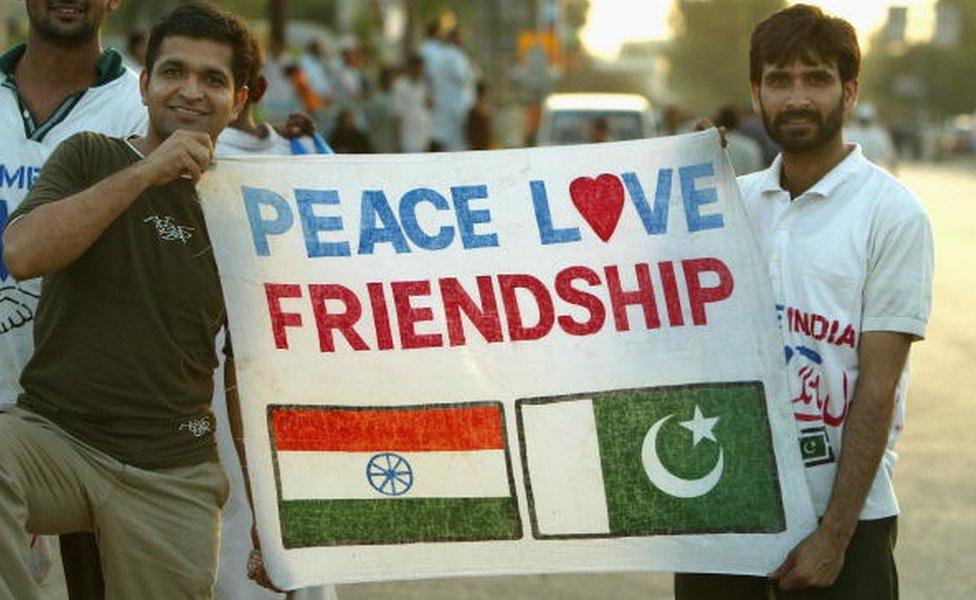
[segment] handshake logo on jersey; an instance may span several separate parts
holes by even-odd
[[[0,336],[25,325],[33,320],[35,311],[39,297],[39,295],[12,281],[8,283],[9,277],[3,267],[3,282],[0,286]]]

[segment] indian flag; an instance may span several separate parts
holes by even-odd
[[[771,533],[785,530],[785,520],[761,382],[725,383],[637,389],[582,395],[527,399],[516,402],[524,472],[534,536],[538,538],[607,537],[715,533]]]
[[[283,544],[287,548],[316,546],[511,539],[521,538],[521,529],[510,466],[501,403],[397,407],[270,406],[268,410],[275,457]]]

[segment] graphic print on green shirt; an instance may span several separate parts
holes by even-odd
[[[144,191],[83,255],[60,271],[45,276],[35,322],[35,351],[20,379],[25,391],[17,403],[46,417],[85,442],[129,465],[154,469],[187,465],[215,459],[213,415],[210,411],[213,370],[217,364],[213,340],[225,321],[222,292],[203,215],[192,184],[182,179]],[[67,198],[142,159],[126,141],[88,132],[69,137],[50,157],[32,191],[10,217],[11,221],[41,205]]]

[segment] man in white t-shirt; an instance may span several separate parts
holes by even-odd
[[[907,381],[907,356],[912,342],[923,338],[930,309],[933,250],[929,222],[917,198],[890,175],[866,160],[859,146],[844,144],[841,133],[843,119],[856,104],[860,55],[854,29],[845,21],[824,15],[818,8],[800,4],[771,15],[754,30],[750,55],[753,102],[772,138],[783,149],[769,169],[739,179],[742,195],[771,278],[782,329],[800,445],[815,506],[821,519],[817,530],[800,543],[768,578],[677,574],[675,581],[675,598],[767,598],[771,591],[779,598],[885,600],[899,597],[893,554],[899,510],[891,482],[895,459],[893,446],[903,426]]]
[[[124,66],[121,55],[113,49],[102,51],[99,30],[105,16],[119,7],[119,0],[93,0],[60,6],[37,0],[27,0],[29,24],[27,43],[10,48],[0,58],[0,222],[5,221],[26,195],[48,157],[63,140],[78,132],[89,130],[120,137],[143,132],[148,118],[139,90],[137,77]],[[40,292],[40,278],[17,283],[0,263],[0,408],[13,404],[21,390],[18,377],[33,351],[33,318]],[[44,564],[47,554],[44,541],[34,540],[33,560]],[[61,574],[57,568],[44,585],[56,589]],[[79,541],[87,548],[86,539],[71,535],[65,549]]]
[[[393,86],[394,111],[397,119],[398,143],[400,151],[407,153],[423,152],[427,150],[430,142],[430,100],[429,87],[424,76],[424,63],[421,55],[417,54],[409,57],[405,74],[397,78]]]
[[[222,354],[218,353],[220,364],[214,373],[214,397],[212,405],[216,419],[215,435],[221,460],[228,478],[230,491],[221,515],[221,544],[217,578],[214,590],[214,600],[336,600],[335,586],[318,586],[299,590],[284,594],[260,586],[249,578],[249,555],[252,551],[251,533],[253,518],[246,492],[242,469],[231,431],[224,390],[224,367]],[[280,135],[268,122],[259,122],[254,118],[255,106],[260,102],[268,88],[268,83],[261,71],[261,59],[256,59],[248,79],[248,98],[239,116],[220,133],[213,154],[218,160],[223,157],[250,155],[288,156],[298,154],[331,154],[331,150],[319,134],[288,139]],[[260,48],[256,46],[251,49],[256,57],[261,57]],[[286,127],[300,115],[293,115]],[[217,342],[219,347],[225,343],[222,339]]]

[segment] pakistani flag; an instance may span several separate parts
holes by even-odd
[[[520,439],[534,535],[538,538],[606,537],[706,533],[768,533],[785,531],[785,522],[762,386],[757,382],[638,389],[588,395],[520,400],[517,404]]]
[[[459,405],[432,405],[416,407],[373,407],[269,406],[269,418],[275,457],[283,545],[287,548],[317,546],[480,540],[517,539],[522,536],[507,448],[502,408],[500,402]]]

